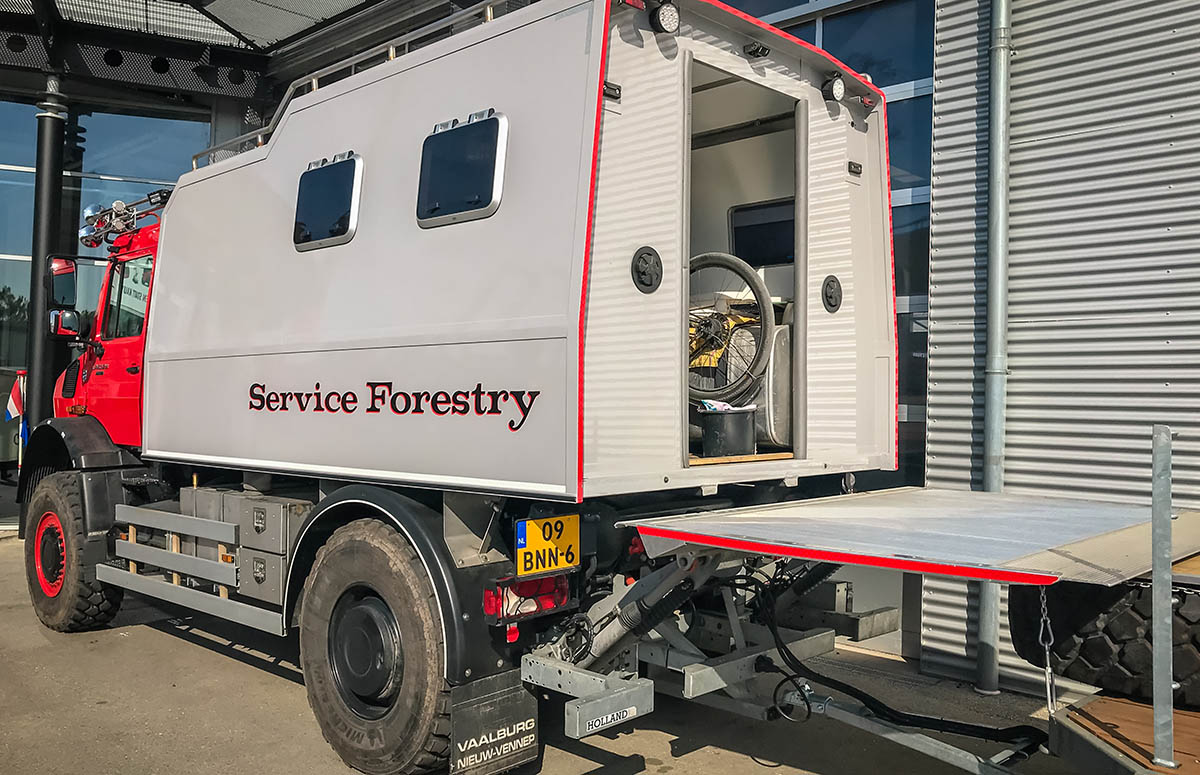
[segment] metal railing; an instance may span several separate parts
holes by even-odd
[[[371,62],[370,66],[393,60],[409,52],[410,44],[428,36],[476,18],[485,23],[494,20],[494,7],[499,0],[484,0],[448,16],[413,30],[389,42],[371,48],[292,81],[267,125],[205,149],[192,157],[192,170],[199,169],[201,159],[207,159],[207,163],[212,163],[214,154],[225,150],[234,155],[242,152],[248,143],[259,148],[267,143],[281,120],[290,101],[300,93],[308,94],[319,89],[321,79],[350,69],[353,74],[359,66],[384,56],[379,62]]]

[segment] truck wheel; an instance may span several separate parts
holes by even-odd
[[[1052,670],[1057,674],[1125,696],[1149,700],[1152,694],[1151,620],[1151,592],[1149,588],[1122,586],[1111,588],[1068,582],[1058,582],[1047,589],[1047,601],[1054,632],[1054,644],[1051,649]],[[1200,708],[1200,594],[1174,592],[1173,597],[1180,602],[1173,605],[1173,656],[1174,678],[1181,685],[1175,694],[1176,705]],[[1022,658],[1038,667],[1044,667],[1044,654],[1038,640],[1040,624],[1040,602],[1036,587],[1013,587],[1009,591],[1009,620],[1014,648]]]
[[[123,597],[123,589],[104,584],[96,579],[94,565],[84,565],[83,553],[86,534],[78,475],[73,472],[60,472],[45,477],[38,482],[28,503],[25,545],[25,562],[28,588],[34,610],[43,624],[54,631],[69,632],[89,630],[108,623],[117,613]]]
[[[446,768],[450,746],[449,688],[444,678],[443,630],[436,598],[422,562],[410,544],[388,524],[366,518],[338,528],[318,552],[303,589],[300,622],[300,656],[309,702],[326,740],[348,765],[372,775],[417,774]]]

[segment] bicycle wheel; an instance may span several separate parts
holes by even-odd
[[[731,254],[712,252],[693,257],[689,271],[689,313],[688,374],[689,394],[693,400],[707,399],[733,401],[745,397],[765,371],[770,355],[769,341],[774,328],[774,308],[763,280],[749,264]]]

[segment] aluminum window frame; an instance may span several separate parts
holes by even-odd
[[[495,160],[493,173],[492,194],[490,202],[484,207],[425,218],[416,215],[417,225],[424,230],[452,224],[478,220],[490,217],[498,211],[502,200],[509,131],[509,121],[506,114],[496,111],[484,118],[460,123],[445,129],[438,127],[422,141],[422,154],[420,167],[424,166],[425,144],[429,138],[440,134],[444,135],[462,128],[479,125],[483,122],[495,119],[498,123]],[[417,182],[417,199],[419,204],[421,177],[419,170]]]
[[[361,202],[362,182],[365,164],[362,156],[354,151],[348,151],[342,154],[335,155],[331,161],[323,159],[319,162],[314,162],[299,176],[297,184],[296,208],[298,216],[300,184],[304,176],[310,172],[350,161],[354,162],[355,167],[351,190],[350,216],[346,232],[343,234],[302,243],[296,243],[294,231],[296,221],[293,217],[293,238],[292,243],[297,252],[306,252],[349,243],[357,232]]]

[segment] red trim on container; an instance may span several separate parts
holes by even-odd
[[[644,536],[676,540],[755,554],[790,557],[842,564],[859,565],[930,574],[1019,584],[1048,585],[1058,581],[1058,577],[1050,574],[959,565],[813,549],[704,535],[650,526],[637,526],[638,532]]]
[[[598,0],[604,5],[603,39],[600,58],[589,192],[581,286],[578,341],[577,478],[576,502],[583,502],[584,421],[584,344],[590,262],[593,237],[593,226],[596,186],[598,171],[598,157],[603,111],[604,89],[608,51],[610,44],[610,25],[611,3],[606,0]]]

